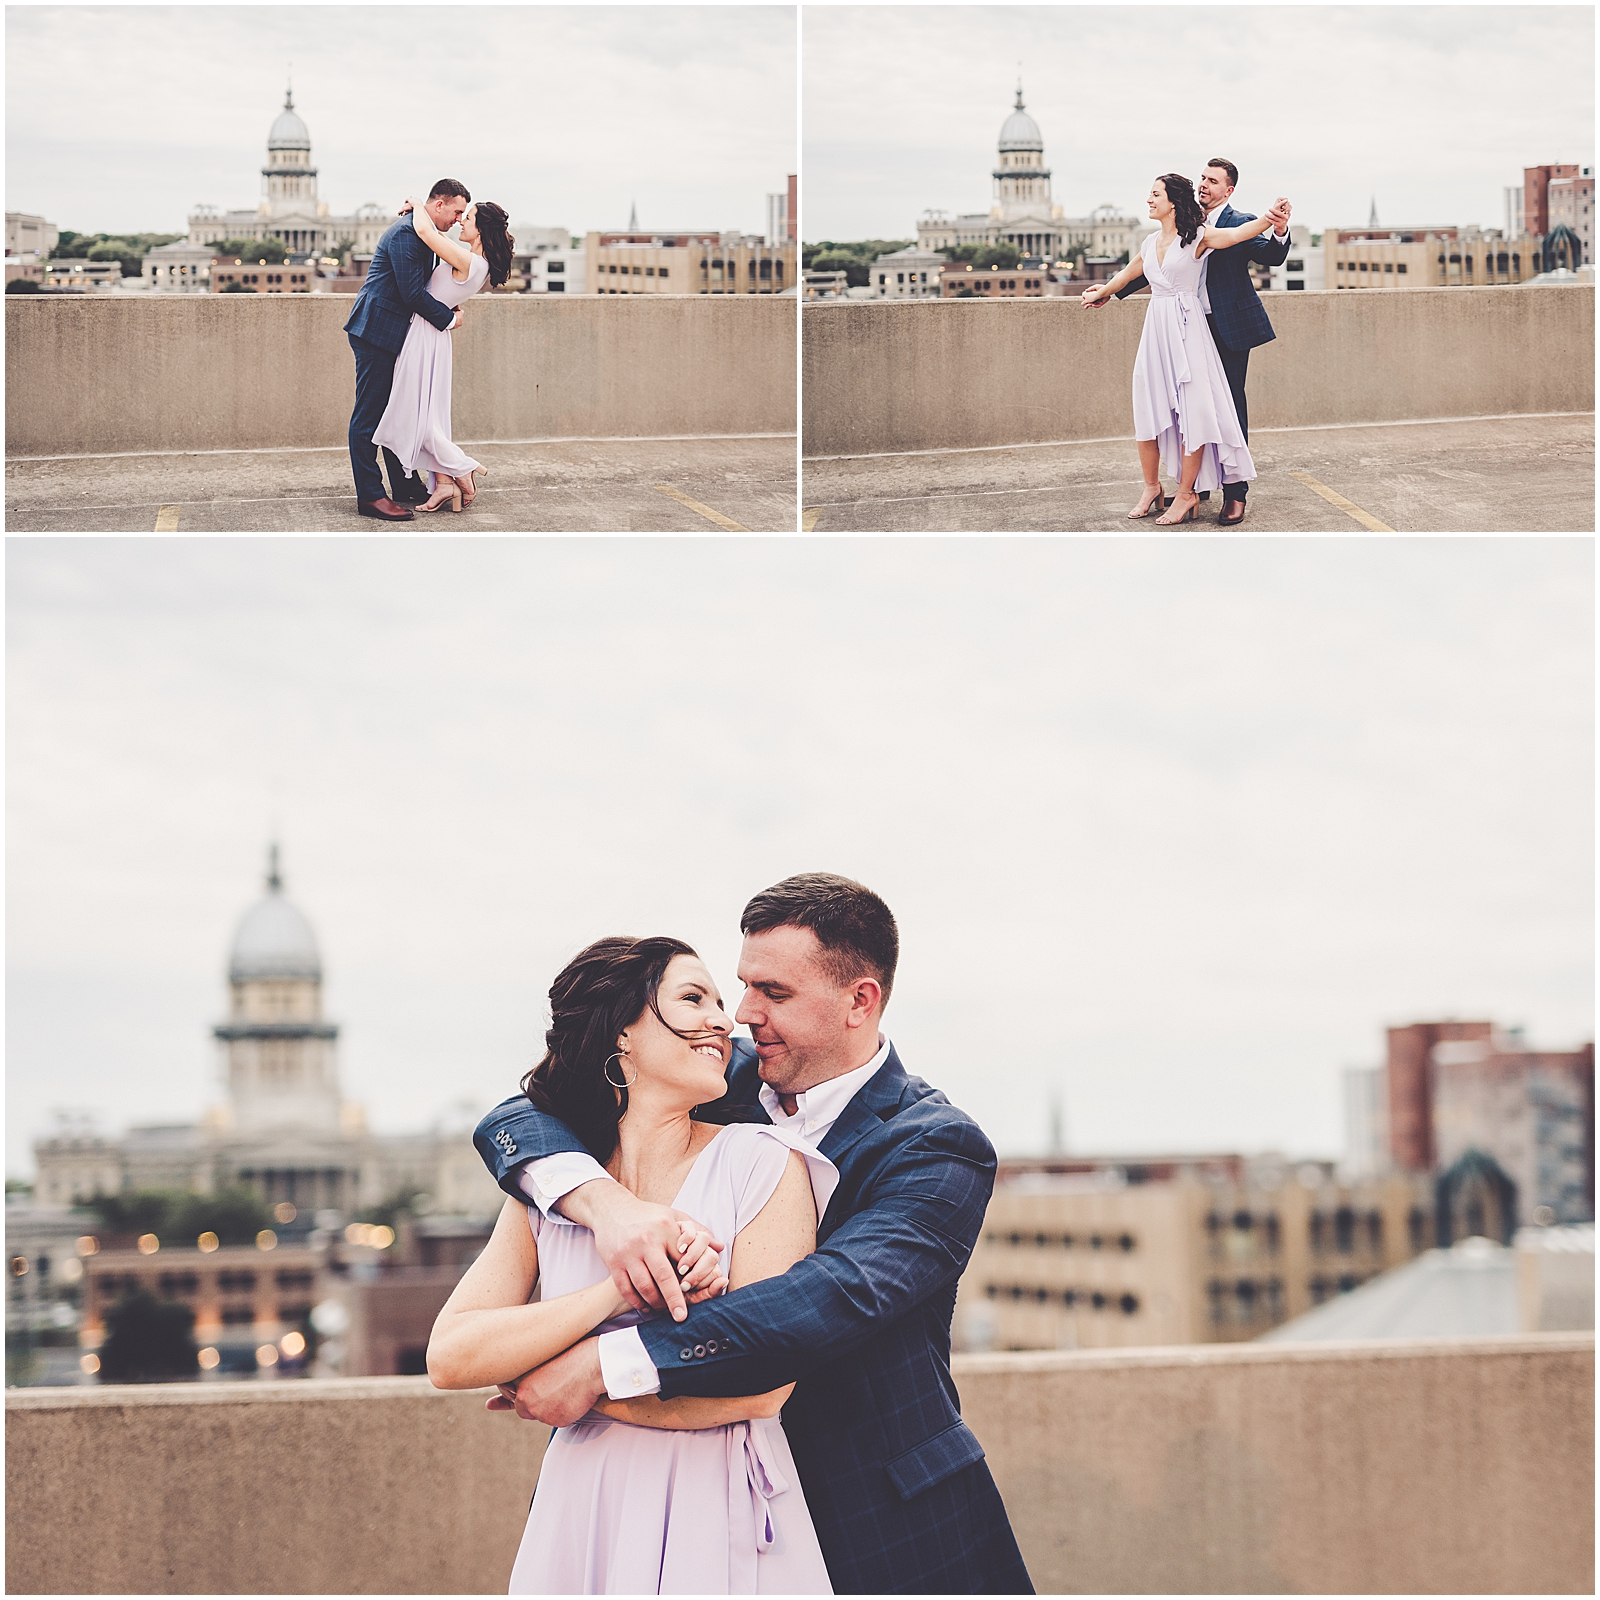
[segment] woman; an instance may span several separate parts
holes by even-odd
[[[1087,308],[1143,275],[1152,289],[1133,372],[1133,408],[1145,491],[1128,516],[1135,520],[1167,507],[1159,480],[1162,470],[1179,480],[1179,488],[1160,524],[1184,523],[1197,517],[1198,490],[1216,490],[1224,482],[1247,482],[1256,476],[1222,365],[1205,319],[1204,298],[1205,255],[1210,251],[1228,248],[1276,226],[1271,213],[1230,229],[1208,226],[1189,180],[1174,173],[1154,180],[1147,213],[1160,224],[1160,231],[1145,238],[1139,255],[1108,282],[1084,290],[1081,301]]]
[[[477,493],[474,473],[486,470],[451,442],[452,337],[414,314],[396,364],[389,403],[373,436],[375,442],[392,450],[410,472],[420,469],[431,473],[431,497],[416,510],[435,512],[448,501],[456,513],[472,502]],[[410,211],[416,233],[440,259],[429,280],[428,292],[445,306],[456,307],[481,289],[485,281],[498,286],[506,281],[511,266],[514,240],[507,230],[507,213],[493,202],[479,202],[469,207],[461,219],[459,242],[438,231],[423,203],[408,199],[400,214]]]
[[[806,1162],[772,1127],[745,1123],[722,1127],[691,1120],[692,1110],[723,1096],[731,1025],[709,973],[690,947],[672,938],[609,938],[590,945],[560,974],[550,992],[552,1018],[545,1055],[522,1084],[535,1106],[561,1117],[616,1179],[644,1199],[673,1206],[701,1221],[722,1245],[683,1265],[691,1300],[780,1274],[814,1249],[817,1208]],[[791,1386],[740,1399],[609,1400],[551,1438],[511,1579],[510,1593],[832,1593],[779,1414]],[[465,1274],[434,1324],[427,1365],[435,1386],[449,1389],[509,1384],[590,1334],[637,1322],[598,1254],[590,1231],[508,1199],[489,1244]],[[835,1169],[814,1157],[825,1196]]]

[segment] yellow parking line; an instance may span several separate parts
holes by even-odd
[[[159,508],[153,531],[158,532],[174,532],[179,530],[180,505],[164,505]]]
[[[673,486],[667,485],[655,485],[658,491],[678,501],[685,506],[716,524],[730,531],[739,532],[751,531],[719,512],[691,498]]]
[[[1303,472],[1291,471],[1287,474],[1304,484],[1317,494],[1352,518],[1370,531],[1391,533],[1396,531],[1374,518],[1350,501]]]
[[[821,514],[821,508],[809,508],[802,511],[802,531],[809,532],[814,531]]]

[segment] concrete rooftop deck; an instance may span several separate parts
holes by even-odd
[[[446,511],[397,525],[357,517],[348,453],[344,448],[11,459],[6,464],[6,528],[12,532],[352,533],[401,532],[434,535],[498,532],[794,532],[796,443],[792,436],[462,443],[486,468],[475,504],[458,516]]]
[[[1594,420],[1592,413],[1254,431],[1250,442],[1260,476],[1252,485],[1243,533],[1480,532],[1593,532],[1595,527]],[[1142,482],[1132,440],[1090,441],[919,453],[808,459],[802,465],[805,529],[820,532],[1209,532],[1216,529],[1221,495],[1202,504],[1200,522],[1172,530],[1126,519]],[[1342,508],[1313,484],[1350,503]]]

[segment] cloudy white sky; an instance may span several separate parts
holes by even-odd
[[[1592,549],[1589,541],[259,540],[10,540],[7,569],[7,1167],[15,1175],[56,1107],[94,1110],[105,1127],[194,1116],[219,1094],[208,1029],[223,1014],[225,958],[237,919],[257,896],[269,830],[280,827],[289,892],[318,930],[347,1094],[390,1131],[474,1113],[508,1094],[538,1051],[549,979],[576,947],[602,933],[670,931],[697,944],[732,995],[739,909],[751,892],[797,869],[838,869],[874,885],[899,915],[905,952],[888,1024],[907,1062],[978,1116],[1004,1151],[1044,1148],[1050,1094],[1064,1094],[1069,1147],[1086,1152],[1224,1148],[1336,1152],[1339,1068],[1380,1058],[1383,1025],[1453,1014],[1491,1017],[1556,1046],[1592,1037]]]
[[[635,200],[641,226],[765,229],[765,193],[781,191],[796,166],[796,18],[788,6],[290,6],[7,6],[6,204],[80,231],[182,231],[196,202],[251,209],[257,204],[267,133],[281,106],[291,61],[296,106],[310,130],[322,197],[338,215],[368,201],[396,205],[406,190],[448,174],[508,208],[514,224],[563,225],[574,231],[625,226]]]
[[[1594,162],[1594,10],[1593,6],[915,6],[808,5],[803,11],[804,239],[911,238],[922,210],[986,211],[999,129],[1010,109],[1020,64],[1028,109],[1042,129],[1056,202],[1076,216],[1103,202],[1140,208],[1154,176],[1173,169],[1192,177],[1211,155],[1225,155],[1241,169],[1238,202],[1256,211],[1284,192],[1311,229],[1366,223],[1374,196],[1381,222],[1501,225],[1503,186],[1519,184],[1525,165]]]

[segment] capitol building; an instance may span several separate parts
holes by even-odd
[[[203,1195],[233,1185],[254,1189],[267,1204],[289,1203],[304,1212],[338,1212],[343,1219],[411,1190],[428,1197],[419,1207],[436,1215],[493,1216],[503,1198],[472,1146],[470,1121],[414,1135],[380,1136],[369,1133],[362,1108],[341,1098],[336,1052],[340,1028],[323,1016],[321,954],[310,922],[284,894],[276,846],[271,847],[263,896],[242,915],[228,956],[226,1017],[212,1028],[227,1098],[196,1123],[135,1127],[116,1140],[74,1127],[36,1142],[36,1202],[65,1207],[97,1195],[170,1188]]]
[[[291,253],[339,254],[342,245],[359,254],[370,254],[395,217],[375,203],[362,204],[352,216],[334,216],[318,197],[318,172],[312,161],[310,132],[294,108],[291,90],[267,137],[266,162],[261,170],[261,198],[255,209],[227,211],[201,204],[189,218],[188,247],[214,245],[230,239],[262,240],[276,236]]]
[[[992,202],[988,211],[953,216],[941,211],[927,211],[917,225],[917,247],[925,253],[966,245],[1011,244],[1023,255],[1058,260],[1079,254],[1102,257],[1131,256],[1154,226],[1107,203],[1084,217],[1068,217],[1052,199],[1050,170],[1046,164],[1041,130],[1024,108],[1023,90],[1019,81],[1014,108],[1000,129],[997,164],[992,174]]]

